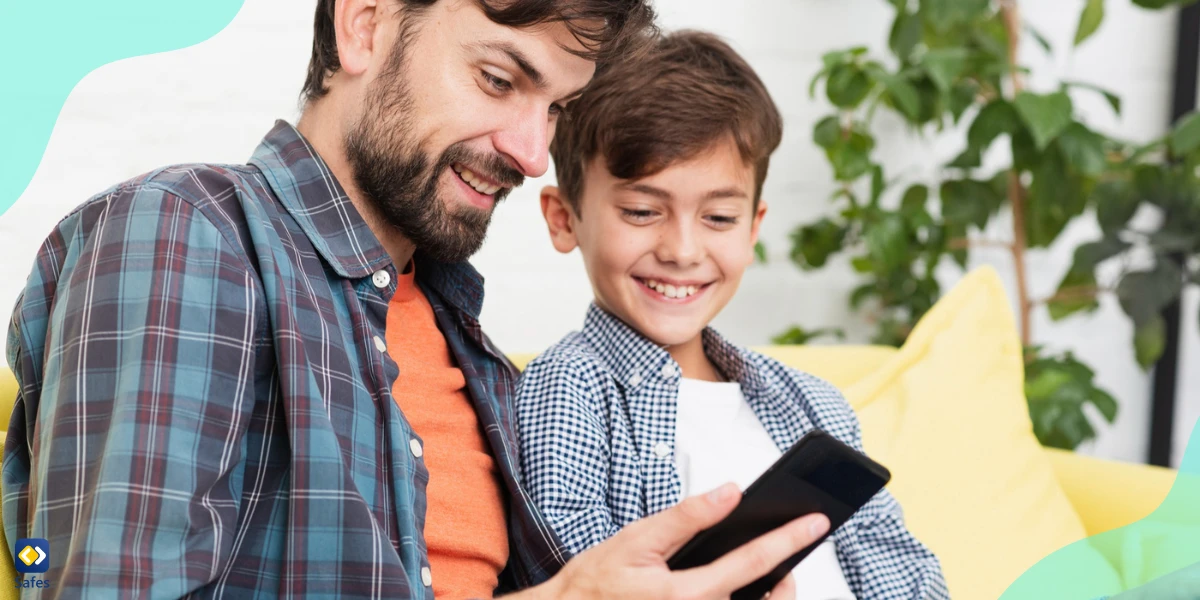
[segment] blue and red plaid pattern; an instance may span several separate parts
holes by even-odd
[[[527,488],[568,548],[577,553],[605,540],[628,524],[680,502],[681,486],[674,459],[677,396],[681,371],[669,353],[594,304],[588,312],[582,332],[571,334],[528,365],[518,389],[518,413]],[[860,427],[856,416],[839,391],[828,383],[790,368],[770,358],[733,346],[710,328],[702,334],[706,354],[730,381],[739,381],[748,403],[782,452],[806,433],[818,427],[862,452]],[[834,533],[839,562],[855,597],[866,600],[944,599],[949,597],[938,559],[905,528],[900,506],[884,489]]]
[[[395,289],[395,267],[320,157],[292,126],[279,121],[246,166],[188,165],[165,168],[124,183],[90,200],[60,222],[44,244],[12,317],[7,356],[20,385],[3,458],[3,526],[8,539],[45,537],[55,549],[49,577],[60,597],[433,598],[421,575],[428,562],[423,532],[428,472],[409,444],[416,436],[390,394],[399,371],[383,345],[388,303]],[[510,562],[501,578],[501,591],[537,584],[552,575],[567,557],[520,484],[514,402],[516,371],[483,334],[477,320],[483,297],[483,279],[467,264],[437,264],[418,254],[418,277],[461,369],[508,494]]]

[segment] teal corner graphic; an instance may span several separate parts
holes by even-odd
[[[0,216],[11,207],[28,186],[43,155],[55,123],[70,92],[81,79],[97,67],[122,59],[184,48],[206,40],[228,26],[241,7],[244,0],[205,0],[201,2],[163,2],[159,0],[63,0],[53,3],[22,1],[0,2],[0,56],[6,57],[5,89],[0,98]]]
[[[1175,481],[1163,502],[1146,517],[1129,525],[1086,538],[1063,548],[1038,562],[1005,591],[1000,600],[1052,600],[1091,599],[1112,595],[1114,599],[1133,598],[1163,600],[1200,598],[1200,421],[1194,427]],[[1093,483],[1099,492],[1111,487],[1113,482],[1098,480]],[[1128,495],[1131,490],[1113,490],[1115,496]]]

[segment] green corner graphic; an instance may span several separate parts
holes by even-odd
[[[1089,599],[1112,595],[1120,598],[1166,600],[1200,598],[1200,438],[1200,422],[1193,429],[1180,469],[1167,497],[1150,515],[1132,524],[1084,539],[1061,549],[1038,562],[1005,591],[1000,600],[1054,599],[1058,600]],[[1095,481],[1096,488],[1104,490],[1106,481]]]
[[[96,68],[121,59],[179,49],[201,42],[221,31],[239,11],[244,0],[205,0],[201,2],[179,2],[155,0],[63,0],[52,3],[13,0],[0,3],[0,56],[6,57],[5,91],[0,96],[0,216],[11,207],[28,186],[43,155],[55,123],[69,93],[82,78]]]

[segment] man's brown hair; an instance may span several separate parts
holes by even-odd
[[[584,50],[571,52],[596,62],[598,72],[617,57],[638,52],[638,45],[645,42],[647,32],[653,32],[654,13],[647,0],[473,0],[479,4],[490,20],[498,24],[518,28],[561,22],[582,45]],[[326,78],[340,69],[334,26],[335,0],[318,0],[315,15],[313,49],[302,96],[306,100],[317,100],[327,93]],[[414,15],[431,6],[440,0],[385,0],[401,4],[403,9]]]
[[[583,95],[569,106],[566,117],[559,122],[551,149],[560,189],[578,216],[586,163],[602,155],[612,176],[628,180],[651,176],[676,163],[696,157],[727,136],[732,138],[745,162],[755,167],[754,204],[758,205],[769,164],[769,158],[782,140],[782,119],[764,84],[744,59],[715,35],[694,31],[681,31],[659,37],[650,51],[613,65],[605,72],[597,75]]]

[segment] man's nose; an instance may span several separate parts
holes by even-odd
[[[548,169],[551,128],[547,116],[547,112],[538,108],[528,110],[510,125],[495,133],[493,142],[497,151],[506,156],[521,173],[527,177],[538,177],[546,173]]]

